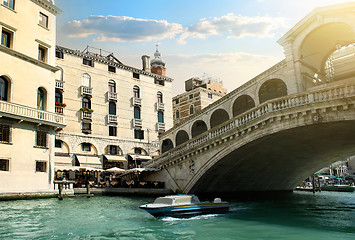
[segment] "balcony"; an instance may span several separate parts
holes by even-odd
[[[92,96],[92,88],[90,87],[85,86],[81,86],[81,95],[85,95]]]
[[[165,123],[156,123],[156,131],[161,132],[159,133],[164,132],[165,132]]]
[[[46,125],[63,128],[65,125],[65,120],[64,116],[54,113],[37,109],[22,105],[8,102],[4,101],[0,101],[0,116],[2,116],[20,120],[21,121],[26,121]]]
[[[164,103],[158,102],[157,101],[155,105],[156,107],[156,111],[164,111]]]
[[[117,124],[117,115],[112,115],[108,114],[107,117],[107,122],[108,124],[112,123]]]
[[[56,88],[62,90],[63,92],[64,88],[64,81],[60,80],[56,80]]]
[[[92,121],[92,112],[87,111],[83,111],[82,109],[81,114],[81,120],[87,120]]]
[[[134,118],[133,120],[132,118],[132,127],[135,128],[141,128],[142,126],[142,121],[143,120]]]
[[[141,98],[133,97],[132,96],[131,101],[132,105],[135,106],[141,106],[141,103],[142,99]]]
[[[64,107],[60,106],[55,106],[55,111],[58,115],[59,114],[63,115],[64,109]]]
[[[106,94],[106,97],[107,101],[117,101],[117,93],[116,92],[112,92],[108,91]]]

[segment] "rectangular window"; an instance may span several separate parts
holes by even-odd
[[[109,152],[110,155],[118,155],[118,147],[114,145],[110,145]]]
[[[189,99],[193,99],[193,94],[190,94],[189,97]]]
[[[89,152],[91,151],[91,144],[89,143],[83,143],[81,144],[82,146],[82,151]]]
[[[117,136],[117,127],[113,126],[109,126],[109,136]]]
[[[38,60],[44,62],[48,61],[47,60],[47,48],[43,47],[44,46],[39,45],[38,50]]]
[[[56,57],[60,59],[64,59],[64,55],[62,51],[56,51]]]
[[[140,75],[138,73],[134,73],[133,71],[133,78],[138,79],[140,79]]]
[[[208,98],[212,99],[213,97],[212,98],[212,93],[208,93]]]
[[[94,67],[94,61],[91,59],[83,58],[83,64],[89,66]]]
[[[137,139],[144,139],[144,130],[136,129],[134,131],[134,138]]]
[[[0,124],[0,143],[10,143],[11,141],[11,127],[10,125]]]
[[[47,162],[43,161],[36,161],[36,172],[47,172]]]
[[[8,31],[4,29],[2,29],[1,36],[1,45],[2,45],[6,47],[11,48],[12,46],[12,36],[13,36],[12,32]]]
[[[39,147],[47,147],[47,132],[45,131],[37,131],[36,134],[36,146]]]
[[[62,141],[60,140],[55,140],[55,148],[62,148]]]
[[[91,133],[91,123],[89,123],[83,122],[82,125],[82,132],[87,134]]]
[[[15,0],[3,0],[2,3],[3,1],[3,5],[8,6],[6,7],[10,8],[14,10]]]
[[[178,98],[176,99],[175,100],[175,104],[179,104],[179,98]]]
[[[165,84],[164,80],[160,80],[156,78],[154,79],[154,83],[159,85],[164,86]]]
[[[111,72],[116,73],[116,67],[112,66],[108,66],[108,71]]]
[[[0,171],[9,171],[9,160],[7,159],[0,159]]]
[[[44,14],[41,12],[39,14],[39,25],[44,26],[42,27],[48,28],[48,16]]]

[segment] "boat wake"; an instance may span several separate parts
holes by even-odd
[[[169,217],[164,217],[160,219],[163,221],[169,222],[182,221],[199,220],[204,219],[208,219],[216,217],[220,215],[221,214],[207,214],[203,215],[194,216],[186,218]]]

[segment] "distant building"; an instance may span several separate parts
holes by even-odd
[[[55,150],[55,165],[59,168],[64,168],[70,166],[77,166],[102,168],[118,167],[125,168],[134,167],[160,153],[157,138],[159,134],[172,127],[172,79],[165,76],[165,71],[155,73],[157,68],[163,66],[158,49],[155,54],[155,60],[150,64],[149,56],[142,56],[143,70],[125,65],[111,53],[104,53],[93,48],[89,47],[83,51],[79,51],[57,46],[56,51],[58,72],[56,80],[56,112],[65,116],[67,120],[67,127],[56,133]]]
[[[41,0],[3,0],[0,5],[0,28],[1,34],[0,57],[0,181],[0,193],[7,193],[44,192],[53,191],[54,159],[54,152],[55,130],[65,127],[64,116],[55,113],[55,74],[58,69],[55,66],[56,26],[56,15],[62,11],[55,6],[53,1]]]
[[[210,79],[205,80],[201,80],[200,78],[195,77],[185,81],[185,88],[186,92],[176,96],[172,98],[173,106],[173,114],[174,126],[178,124],[191,116],[210,104],[224,96],[228,92],[223,86],[222,82]]]

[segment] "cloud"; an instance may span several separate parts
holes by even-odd
[[[174,80],[173,84],[174,94],[178,94],[184,92],[184,81],[192,77],[201,77],[205,73],[213,78],[223,82],[224,87],[231,91],[259,74],[280,61],[279,57],[243,52],[234,52],[232,53],[225,53],[189,54],[163,55],[165,61],[167,65],[167,76],[172,77]],[[180,70],[184,68],[184,72]]]
[[[261,38],[269,38],[273,37],[272,31],[278,28],[283,28],[288,27],[286,23],[286,19],[280,17],[276,18],[266,17],[268,16],[263,17],[259,16],[255,17],[250,17],[238,15],[238,16],[231,13],[220,17],[216,17],[205,19],[201,19],[198,23],[190,25],[189,27],[185,28],[178,41],[178,42],[182,44],[186,43],[185,39],[190,38],[199,38],[204,39],[210,36],[216,35],[220,35],[224,34],[229,38],[242,38],[248,36],[256,37]]]
[[[87,19],[80,21],[74,20],[64,25],[63,32],[72,38],[85,38],[91,36],[95,36],[95,41],[111,41],[115,42],[138,41],[148,41],[169,38],[174,38],[176,34],[181,33],[182,29],[182,25],[175,23],[169,23],[164,20],[156,20],[140,19],[124,16],[100,16],[90,15]]]

